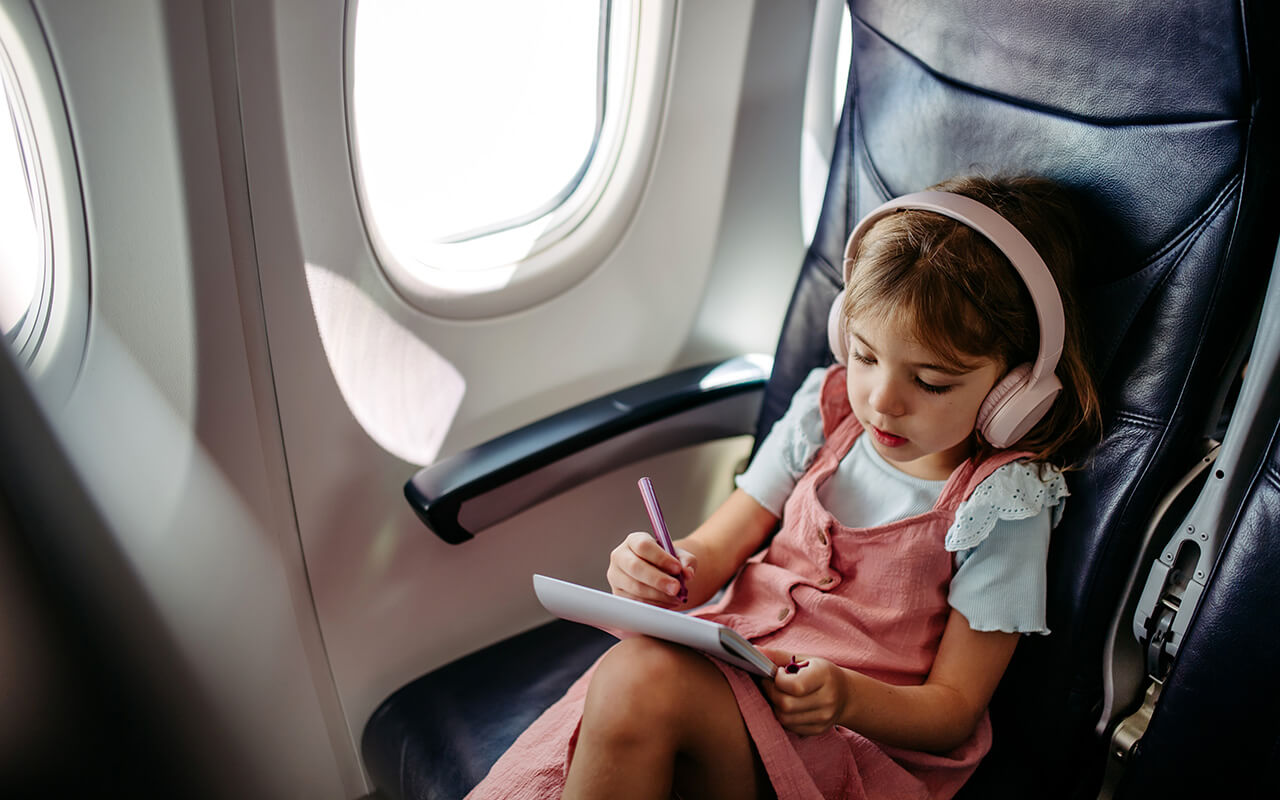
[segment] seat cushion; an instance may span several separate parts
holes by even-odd
[[[574,623],[556,620],[471,654],[414,680],[387,698],[372,715],[363,733],[362,752],[367,770],[380,791],[396,798],[451,800],[464,796],[529,724],[558,698],[617,638],[598,630]]]

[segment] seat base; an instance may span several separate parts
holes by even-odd
[[[362,739],[362,752],[367,770],[380,793],[388,797],[421,800],[457,800],[473,788],[525,728],[566,692],[568,688],[617,638],[588,626],[556,620],[461,658],[419,678],[396,691],[381,704],[368,721]]]

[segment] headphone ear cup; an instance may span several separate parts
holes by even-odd
[[[997,448],[1007,448],[1015,443],[1041,419],[1048,410],[1062,387],[1058,378],[1052,374],[1043,377],[1033,384],[1029,383],[1032,367],[1028,364],[1023,364],[1014,368],[992,388],[980,407],[975,427],[990,444]]]
[[[827,329],[829,346],[835,357],[837,363],[844,365],[848,364],[847,337],[844,329],[843,306],[845,295],[843,288],[836,296],[829,311]]]

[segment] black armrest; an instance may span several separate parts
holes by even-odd
[[[643,458],[705,441],[754,432],[762,395],[772,364],[768,356],[748,356],[687,369],[615,392],[533,423],[419,470],[405,485],[404,494],[420,518],[443,540],[457,545],[473,537],[472,531],[484,529],[594,476]],[[483,496],[483,502],[468,503]]]

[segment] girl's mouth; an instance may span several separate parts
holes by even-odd
[[[905,437],[898,436],[881,430],[872,425],[871,430],[877,442],[887,447],[898,447],[904,444],[908,441]]]

